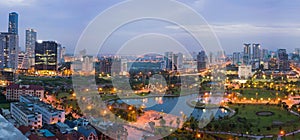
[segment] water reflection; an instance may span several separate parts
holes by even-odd
[[[229,114],[228,110],[223,108],[217,109],[203,109],[193,108],[188,105],[187,105],[186,101],[192,99],[197,99],[198,95],[194,93],[194,95],[183,96],[179,98],[180,97],[155,97],[140,99],[127,99],[125,100],[127,104],[133,105],[137,107],[141,107],[145,109],[146,110],[154,110],[160,112],[162,112],[179,116],[183,116],[184,115],[189,116],[193,116],[197,118],[201,117],[203,113],[211,113],[215,114],[215,118],[223,117]],[[115,102],[119,103],[124,102],[120,99]],[[208,98],[207,101],[209,100]]]

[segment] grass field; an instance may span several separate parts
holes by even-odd
[[[0,94],[0,108],[9,109],[10,107],[10,103],[6,101],[5,96],[2,94]]]
[[[285,132],[290,132],[300,128],[300,124],[295,122],[299,122],[300,119],[298,117],[291,114],[287,111],[283,109],[280,107],[273,105],[239,105],[241,106],[235,105],[231,105],[230,108],[237,110],[237,114],[236,114],[231,118],[225,120],[215,121],[210,124],[214,126],[223,131],[228,131],[240,133],[244,133],[245,134],[247,132],[252,134],[269,135],[269,134],[276,135],[279,133],[280,129],[287,131]],[[259,111],[270,111],[274,113],[274,115],[270,116],[257,116],[255,113]],[[273,123],[281,123],[280,125],[276,125]]]
[[[262,89],[242,89],[244,90],[240,92],[241,94],[242,99],[244,97],[245,97],[249,99],[250,98],[254,98],[255,100],[256,96],[256,92],[257,93],[257,97],[258,99],[262,98],[266,99],[268,98],[275,99],[276,97],[280,98],[284,98],[285,95],[277,91],[266,90]],[[278,96],[276,96],[276,93],[278,93]]]

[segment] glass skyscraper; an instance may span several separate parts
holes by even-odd
[[[58,44],[54,41],[37,41],[35,47],[36,47],[35,52],[35,70],[45,70],[56,71],[57,69],[57,50]]]
[[[28,66],[32,66],[34,65],[34,61],[35,57],[34,59],[35,49],[35,43],[37,39],[37,32],[33,29],[27,29],[26,32],[26,40],[25,45],[26,49],[26,53],[28,60]]]
[[[13,13],[9,13],[9,17],[8,30],[9,33],[18,34],[18,14],[15,12],[11,12]]]

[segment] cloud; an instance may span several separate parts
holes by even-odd
[[[268,25],[270,26],[263,25],[243,24],[214,24],[209,26],[211,27],[211,28],[214,32],[222,34],[259,34],[270,33],[289,34],[300,35],[300,31],[299,33],[300,28],[300,24],[295,24],[275,25]],[[196,32],[200,32],[210,30],[207,26],[199,25],[188,25],[187,27],[192,30]],[[179,26],[175,26],[171,25],[173,26],[166,26],[165,28],[169,29],[178,30],[178,31],[182,30]]]
[[[193,6],[194,6],[201,9],[204,8],[205,2],[205,0],[196,0],[193,2]]]
[[[15,7],[16,6],[29,6],[33,4],[36,0],[1,0],[0,3],[1,6]]]

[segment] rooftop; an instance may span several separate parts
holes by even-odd
[[[8,86],[7,85],[7,89],[17,89],[20,90],[18,89],[27,90],[43,90],[45,89],[41,86],[37,85],[24,85],[12,84]]]
[[[30,101],[30,103],[34,104],[40,107],[45,109],[49,112],[53,113],[57,112],[61,112],[63,110],[58,110],[54,108],[49,104],[47,104],[39,100],[39,98],[33,96],[27,95],[22,95],[22,97]]]
[[[34,112],[32,106],[29,104],[24,103],[20,102],[13,102],[15,103],[10,103],[14,105],[20,110],[28,116],[30,115],[31,116],[35,116],[36,113]]]
[[[58,110],[54,108],[49,104],[47,104],[43,102],[39,101],[40,102],[36,102],[35,105],[36,105],[47,110],[47,111],[52,113],[59,112],[64,112],[62,110]]]

